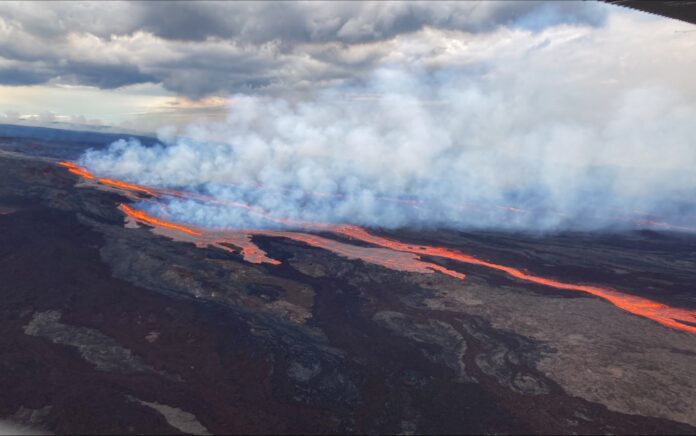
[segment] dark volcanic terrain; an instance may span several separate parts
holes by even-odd
[[[77,176],[56,165],[56,153],[41,153],[51,146],[17,138],[0,143],[0,419],[37,430],[59,433],[542,433],[670,433],[696,433],[696,335],[624,311],[604,299],[517,280],[490,268],[424,256],[424,260],[466,274],[464,281],[438,272],[404,272],[346,257],[281,236],[255,235],[252,241],[280,265],[248,263],[241,255],[214,247],[203,248],[156,234],[147,225],[127,226],[118,205],[130,201],[121,194],[84,185]],[[540,237],[519,234],[373,230],[374,234],[412,243],[450,247],[483,259],[562,281],[604,286],[687,311],[696,311],[696,235],[647,231],[614,234],[564,234]]]

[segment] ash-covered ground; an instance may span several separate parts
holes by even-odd
[[[696,334],[670,328],[620,309],[604,299],[517,280],[500,271],[433,258],[424,259],[466,274],[464,281],[441,273],[404,272],[346,257],[287,238],[256,235],[252,241],[280,264],[255,264],[219,247],[202,248],[153,233],[148,226],[126,226],[118,205],[128,200],[120,194],[79,185],[79,177],[56,165],[56,158],[75,158],[80,146],[60,156],[61,143],[14,137],[0,141],[0,420],[37,431],[60,433],[534,433],[678,433],[696,433]],[[696,311],[696,236],[684,233],[644,231],[615,234],[566,233],[551,236],[453,231],[378,231],[372,233],[412,243],[443,246],[556,280],[605,286],[675,308]]]

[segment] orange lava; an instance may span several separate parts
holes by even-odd
[[[281,264],[278,260],[269,258],[266,253],[251,241],[252,235],[260,235],[285,238],[304,243],[311,246],[327,250],[346,258],[353,259],[358,259],[394,270],[423,273],[431,273],[435,271],[460,279],[464,279],[465,275],[430,262],[422,261],[419,256],[413,254],[381,248],[367,247],[360,247],[325,238],[317,235],[296,232],[282,231],[263,231],[255,230],[245,231],[196,229],[173,223],[149,215],[142,211],[134,209],[122,203],[119,208],[123,213],[137,221],[152,226],[161,233],[176,240],[191,242],[200,247],[210,246],[231,252],[236,252],[227,245],[239,247],[242,255],[245,260],[252,263],[268,263],[274,265]],[[183,234],[177,235],[161,231],[164,230],[174,230]]]
[[[138,192],[152,196],[157,196],[157,194],[151,190],[137,185],[131,184],[116,180],[112,179],[104,178],[99,178],[97,182],[107,185],[115,187],[129,191],[133,191]]]
[[[101,184],[121,189],[127,191],[140,193],[149,195],[150,196],[157,196],[157,194],[152,190],[136,185],[108,178],[97,178],[86,169],[78,166],[72,162],[60,161],[57,165],[67,168],[69,172],[89,180],[95,180]]]
[[[56,164],[59,166],[61,166],[67,168],[77,168],[77,165],[71,162],[65,161],[60,161]]]
[[[131,208],[122,203],[119,208],[124,214],[137,222],[144,223],[153,227],[154,232],[178,241],[194,243],[198,248],[213,247],[232,253],[238,253],[230,245],[238,248],[245,261],[258,264],[263,263],[278,265],[280,261],[268,257],[266,253],[251,241],[252,233],[240,231],[214,231],[195,228],[172,223],[168,221],[150,216],[142,211]]]
[[[203,194],[191,192],[180,191],[164,188],[152,188],[128,183],[118,180],[107,178],[98,178],[93,175],[86,169],[78,166],[72,162],[60,161],[57,165],[67,168],[69,172],[89,180],[94,180],[101,184],[130,193],[144,194],[153,197],[168,196],[178,198],[194,200],[206,203],[238,208],[247,210],[249,214],[257,216],[266,220],[290,227],[307,228],[324,228],[329,227],[318,224],[285,218],[275,217],[269,214],[261,208],[230,200],[223,200]]]
[[[91,180],[95,178],[85,169],[77,166],[69,162],[59,162],[58,165],[62,166],[67,168],[70,173],[77,175],[86,179]]]
[[[644,298],[623,293],[613,289],[588,285],[564,283],[559,281],[526,273],[518,269],[482,260],[455,250],[439,247],[407,244],[370,234],[365,230],[356,226],[345,226],[334,229],[335,232],[361,241],[395,250],[445,258],[469,264],[478,265],[501,271],[517,279],[528,282],[563,290],[584,292],[604,299],[626,311],[652,320],[671,328],[696,334],[696,316],[696,312],[672,307]]]
[[[419,256],[389,249],[355,246],[312,234],[293,232],[271,231],[254,231],[254,234],[260,234],[268,236],[288,238],[315,247],[327,250],[346,258],[363,260],[368,263],[379,265],[393,270],[424,273],[431,273],[435,271],[460,279],[465,279],[465,274],[454,271],[430,262],[422,261]]]
[[[187,235],[183,237],[172,235],[167,235],[176,239],[192,242],[199,246],[213,246],[227,251],[234,252],[227,245],[239,247],[245,260],[254,263],[266,263],[277,265],[282,262],[268,258],[265,252],[251,242],[251,235],[262,235],[274,237],[282,237],[304,243],[311,246],[327,250],[350,259],[358,259],[394,270],[424,273],[431,273],[435,271],[460,279],[464,279],[465,275],[430,262],[422,261],[419,256],[387,249],[355,246],[332,240],[316,235],[296,232],[276,231],[223,231],[219,231],[203,229],[196,229],[153,217],[142,211],[131,208],[123,203],[118,207],[123,213],[138,221],[162,229],[176,230]]]
[[[249,240],[249,243],[241,247],[241,253],[244,259],[252,263],[268,263],[274,265],[280,265],[282,262],[276,259],[271,259],[267,257],[266,253],[255,245]]]
[[[154,226],[166,228],[179,231],[190,235],[199,236],[203,234],[185,226],[172,223],[152,217],[141,211],[133,209],[124,204],[120,204],[118,208],[127,215],[132,217],[137,220]]]
[[[318,223],[276,217],[271,215],[261,208],[240,202],[220,199],[208,195],[163,188],[149,188],[109,178],[98,178],[91,174],[88,170],[73,163],[61,160],[58,165],[67,168],[69,172],[89,180],[95,180],[101,184],[132,193],[144,194],[152,197],[169,196],[177,198],[188,199],[214,204],[244,209],[251,214],[272,222],[291,227],[309,229],[329,229],[329,225]],[[663,222],[646,219],[614,218],[612,220],[624,222],[631,222],[638,226],[659,228],[661,229],[696,233],[696,228],[692,227],[678,226]],[[421,207],[423,201],[417,200],[402,199],[397,197],[381,196],[381,200],[400,203],[416,208]],[[516,214],[530,212],[530,210],[501,205],[494,206]],[[321,197],[344,198],[344,195],[308,191],[308,195]],[[461,204],[455,207],[462,209],[479,208],[474,204]],[[547,213],[559,216],[567,216],[559,212],[551,211]],[[258,183],[259,188],[269,189],[262,184]],[[290,191],[286,189],[273,189],[277,191]]]
[[[237,251],[227,246],[231,245],[239,248],[239,252],[245,261],[257,264],[265,263],[273,265],[280,265],[281,261],[268,257],[266,252],[254,244],[251,238],[252,234],[239,231],[235,231],[213,232],[204,232],[204,235],[191,241],[199,247],[204,247],[208,246],[218,248],[233,253],[237,253]]]
[[[194,239],[190,241],[200,246],[213,246],[229,251],[233,251],[223,244],[229,244],[239,247],[245,260],[255,263],[280,264],[277,260],[267,258],[266,253],[251,242],[251,235],[256,234],[288,238],[330,251],[345,257],[359,259],[389,268],[403,271],[426,272],[436,271],[463,280],[464,274],[421,259],[420,255],[439,257],[501,271],[510,276],[523,281],[562,290],[583,292],[599,297],[628,312],[650,319],[670,328],[696,334],[696,312],[672,307],[641,297],[625,294],[614,289],[588,285],[567,283],[526,273],[519,269],[490,262],[448,248],[408,244],[374,235],[357,226],[331,227],[325,224],[294,221],[270,216],[263,210],[243,203],[221,200],[199,194],[162,189],[146,188],[111,179],[96,178],[87,170],[69,162],[57,163],[72,173],[87,179],[130,192],[135,192],[152,196],[166,195],[197,200],[246,209],[269,220],[289,225],[307,228],[330,230],[338,234],[372,244],[393,251],[375,251],[367,247],[357,247],[311,234],[274,231],[212,231],[195,229],[156,218],[121,203],[118,209],[134,219],[160,229],[174,230]],[[641,224],[670,226],[668,224],[646,221]],[[395,256],[392,252],[411,253],[411,256]],[[520,209],[508,208],[516,213]]]

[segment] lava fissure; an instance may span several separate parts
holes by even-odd
[[[349,226],[335,227],[334,232],[365,242],[395,250],[445,258],[464,263],[482,266],[503,272],[510,276],[523,281],[563,290],[584,292],[604,299],[618,307],[633,314],[648,318],[668,327],[696,334],[696,328],[693,324],[696,320],[696,312],[668,306],[645,298],[623,293],[614,289],[580,284],[571,284],[527,273],[519,269],[479,259],[452,249],[422,245],[408,244],[370,234],[359,226]]]
[[[234,251],[224,244],[236,246],[245,260],[254,263],[280,264],[278,260],[268,258],[265,252],[251,241],[252,235],[264,235],[274,237],[283,237],[333,252],[348,259],[358,259],[394,270],[424,273],[439,272],[458,279],[465,279],[465,274],[422,260],[422,255],[442,258],[466,264],[481,266],[502,272],[513,278],[526,282],[562,290],[586,293],[601,298],[630,313],[650,319],[670,328],[696,334],[696,312],[668,306],[645,298],[623,293],[611,288],[580,284],[567,283],[531,274],[518,269],[484,260],[449,248],[405,243],[371,234],[364,229],[355,225],[331,226],[320,223],[301,223],[302,228],[327,230],[347,238],[361,241],[378,247],[361,247],[306,233],[286,231],[236,230],[219,231],[195,228],[153,217],[141,211],[120,203],[119,209],[131,219],[148,225],[170,237],[195,243],[199,247],[212,246],[228,251]],[[232,207],[240,207],[275,222],[291,225],[301,224],[294,221],[269,216],[267,212],[247,204],[225,201],[198,194],[143,187],[111,179],[97,178],[83,168],[69,162],[59,162],[58,165],[65,167],[72,173],[89,180],[93,180],[128,193],[146,194],[152,197],[173,196],[211,202]]]
[[[124,213],[140,221],[153,226],[157,226],[179,231],[194,236],[202,236],[202,233],[185,226],[171,223],[163,220],[152,217],[141,211],[132,208],[122,203],[117,207]]]

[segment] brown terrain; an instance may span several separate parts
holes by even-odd
[[[0,418],[7,423],[49,433],[189,433],[384,433],[695,434],[696,422],[696,321],[679,320],[674,328],[616,305],[603,297],[522,280],[500,270],[427,254],[410,254],[320,229],[309,237],[271,232],[248,235],[224,244],[212,244],[124,214],[118,205],[131,203],[128,192],[96,187],[60,166],[51,152],[24,153],[20,145],[0,142]],[[369,229],[370,234],[408,244],[444,247],[536,276],[572,283],[612,288],[623,298],[693,317],[696,310],[696,236],[685,233],[645,231],[605,234],[570,233],[542,236],[506,233]],[[235,248],[248,244],[266,253],[252,262]],[[394,266],[409,261],[412,269]]]

